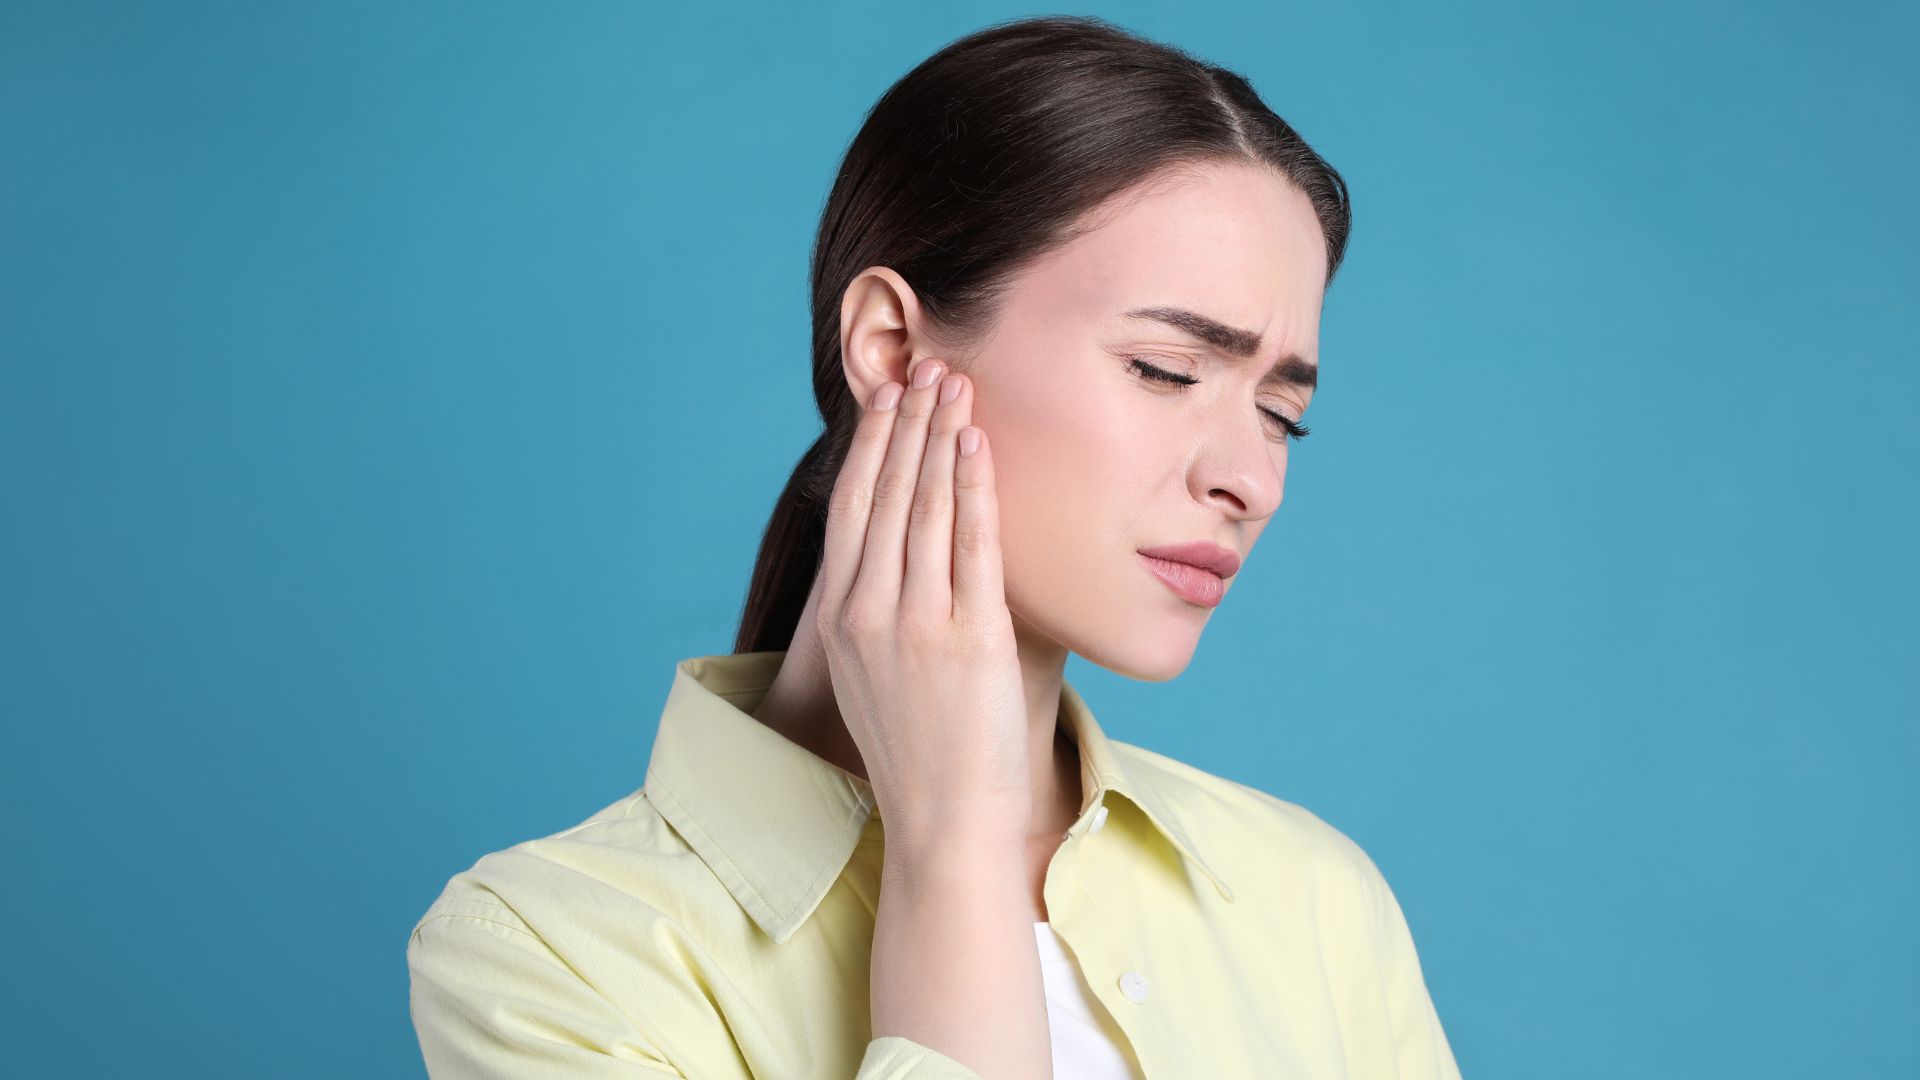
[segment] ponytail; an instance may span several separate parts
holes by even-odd
[[[777,501],[762,538],[733,649],[734,653],[788,649],[813,585],[823,555],[828,496],[837,470],[827,467],[828,432],[823,432],[802,456]]]

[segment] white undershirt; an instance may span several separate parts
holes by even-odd
[[[1126,1038],[1104,1006],[1093,997],[1081,971],[1065,950],[1049,921],[1034,922],[1045,989],[1052,1043],[1053,1077],[1057,1080],[1142,1080]]]

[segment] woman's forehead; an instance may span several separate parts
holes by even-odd
[[[1325,285],[1326,244],[1310,199],[1295,187],[1265,169],[1240,167],[1209,170],[1185,182],[1155,189],[1116,203],[1099,224],[1029,266],[1018,284],[1023,300],[1060,314],[1112,319],[1135,308],[1165,306],[1201,310],[1230,325],[1259,328],[1275,322],[1316,321]]]

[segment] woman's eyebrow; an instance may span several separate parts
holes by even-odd
[[[1213,347],[1231,357],[1248,358],[1257,354],[1261,344],[1261,337],[1258,333],[1234,327],[1197,312],[1175,307],[1154,306],[1131,309],[1122,313],[1124,317],[1150,319],[1169,325]],[[1317,386],[1317,364],[1310,363],[1295,353],[1282,357],[1265,378],[1270,381],[1284,381],[1311,391]]]

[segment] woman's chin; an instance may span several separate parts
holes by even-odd
[[[1076,654],[1105,669],[1139,681],[1162,682],[1175,678],[1189,666],[1196,650],[1201,622],[1178,620],[1157,613],[1152,616],[1116,619],[1073,649]]]
[[[1009,588],[1016,632],[1047,641],[1104,669],[1141,681],[1158,682],[1174,679],[1189,666],[1212,610],[1188,603],[1160,587],[1157,581],[1147,582],[1155,588],[1129,592],[1123,586],[1083,589],[1067,596],[1027,596],[1013,584]],[[1100,596],[1103,602],[1090,605],[1082,602],[1090,596]]]

